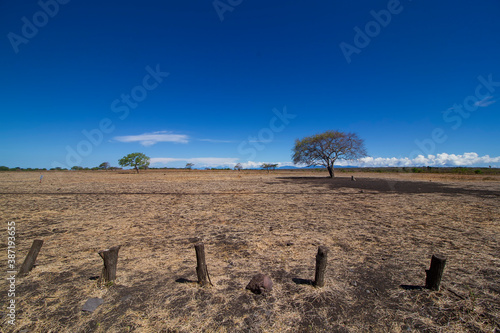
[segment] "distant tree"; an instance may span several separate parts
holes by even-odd
[[[139,172],[139,168],[146,168],[149,166],[150,162],[150,157],[149,157],[142,153],[132,153],[125,156],[121,159],[118,162],[120,166],[125,167],[129,166],[134,168],[138,174]]]
[[[191,170],[194,165],[194,163],[187,163],[185,167],[187,169]]]
[[[105,162],[101,163],[98,167],[98,169],[107,170],[110,168],[110,163],[108,162]]]
[[[234,169],[240,171],[244,168],[243,167],[241,163],[239,163],[235,165]]]
[[[364,140],[360,139],[356,133],[348,133],[337,131],[326,131],[326,132],[296,140],[294,148],[292,150],[293,154],[292,157],[294,164],[306,164],[307,166],[320,165],[325,166],[329,173],[330,177],[334,177],[334,163],[339,159],[354,160],[366,156],[366,151],[364,145]]]
[[[261,166],[261,168],[266,169],[269,173],[270,169],[275,170],[275,168],[279,165],[277,164],[263,163]]]
[[[70,169],[73,170],[84,170],[84,168],[80,166],[74,166]]]
[[[8,171],[11,169],[9,167],[5,166],[0,166],[0,171]]]

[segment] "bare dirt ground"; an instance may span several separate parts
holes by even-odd
[[[500,182],[498,177],[421,174],[355,174],[357,181],[350,181],[350,173],[337,173],[337,179],[326,178],[326,172],[278,171],[269,173],[258,171],[178,171],[150,170],[139,175],[129,172],[45,172],[42,184],[37,172],[0,172],[0,204],[3,235],[0,250],[1,267],[7,267],[7,222],[15,221],[18,268],[35,238],[45,240],[36,266],[28,276],[16,279],[16,325],[7,324],[6,269],[2,269],[0,311],[2,332],[375,332],[493,332],[500,329]],[[102,270],[102,260],[96,252],[120,244],[117,279],[112,286],[99,287],[94,279]],[[421,289],[433,253],[441,253],[448,258],[440,292]],[[212,288],[199,288],[196,282],[196,259],[193,245],[204,241]],[[316,289],[309,282],[314,277],[315,257],[319,244],[329,248],[326,285]],[[274,283],[273,291],[266,295],[255,295],[244,288],[253,275],[261,272],[269,275]],[[92,313],[80,311],[90,297],[101,297],[105,302]]]

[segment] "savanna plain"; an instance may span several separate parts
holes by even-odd
[[[500,176],[356,172],[354,182],[349,172],[337,172],[334,179],[327,178],[327,172],[286,170],[270,171],[149,170],[136,174],[132,171],[116,171],[44,171],[41,184],[39,172],[0,172],[0,201],[3,236],[0,244],[1,276],[5,277],[7,269],[7,223],[14,220],[16,228],[16,260],[19,267],[35,238],[44,241],[35,266],[29,274],[16,280],[16,325],[7,324],[8,282],[4,277],[0,281],[1,332],[500,332]],[[120,245],[116,281],[100,286],[97,279],[104,264],[97,251]],[[447,260],[439,292],[422,288],[432,254],[443,254]],[[202,288],[197,285],[195,243],[205,243],[207,267],[213,286]],[[311,286],[318,246],[328,247],[328,261],[324,288]],[[272,292],[256,295],[244,288],[255,273],[267,274],[274,283]],[[93,296],[105,300],[94,312],[81,311],[83,304]]]

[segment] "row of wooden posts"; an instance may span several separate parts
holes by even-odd
[[[103,260],[103,269],[99,280],[102,283],[113,282],[116,278],[116,274],[118,257],[118,253],[121,246],[117,246],[97,252]],[[437,291],[439,289],[446,262],[446,258],[441,255],[434,254],[431,259],[430,268],[426,272],[425,288]],[[208,271],[205,258],[205,252],[203,243],[194,244],[197,261],[197,265],[196,269],[198,281],[201,287],[212,285]],[[326,270],[328,249],[324,246],[319,246],[316,256],[315,278],[312,284],[316,287],[323,287],[325,283],[325,274]],[[18,273],[18,277],[29,273],[33,267],[39,252],[43,244],[43,240],[34,240],[32,245]]]

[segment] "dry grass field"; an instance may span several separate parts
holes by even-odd
[[[150,170],[139,174],[123,171],[103,172],[44,172],[43,184],[37,172],[0,172],[0,202],[3,230],[0,252],[2,267],[7,267],[7,222],[16,221],[17,266],[21,264],[34,239],[45,240],[36,265],[29,275],[17,278],[15,327],[7,324],[6,269],[2,269],[0,308],[1,332],[493,332],[500,330],[500,180],[499,176],[424,174],[355,174],[357,181],[350,181],[350,173],[337,173],[337,178],[329,179],[326,172],[298,171],[190,171]],[[113,285],[100,287],[95,279],[101,272],[102,260],[96,252],[120,244],[117,279]],[[425,273],[433,253],[442,253],[448,260],[439,292],[417,288],[425,283]],[[201,289],[196,282],[196,259],[193,245],[204,241],[208,268],[213,286]],[[326,285],[316,289],[309,282],[314,277],[315,257],[319,244],[329,248]],[[244,288],[253,275],[260,272],[268,274],[274,282],[272,293],[256,296]],[[90,297],[102,297],[105,302],[92,313],[80,311]]]

